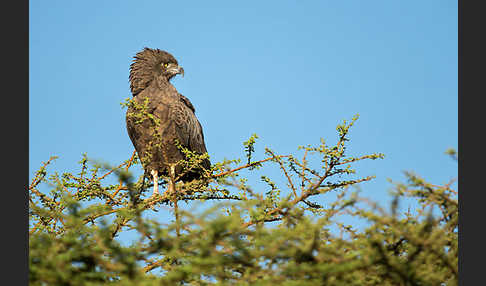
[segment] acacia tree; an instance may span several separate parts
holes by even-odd
[[[362,182],[372,180],[373,176],[357,177],[354,167],[357,161],[383,158],[382,154],[376,153],[354,157],[346,153],[350,129],[357,117],[337,126],[337,143],[330,145],[323,139],[317,146],[300,146],[296,154],[279,154],[267,147],[261,160],[255,158],[256,134],[243,144],[246,158],[218,161],[197,181],[177,184],[174,192],[148,198],[146,194],[152,187],[142,176],[134,178],[131,171],[141,164],[135,151],[129,159],[114,167],[93,162],[83,155],[78,173],[48,174],[47,169],[56,157],[51,157],[36,173],[29,187],[30,238],[29,243],[29,279],[31,285],[265,285],[277,283],[284,285],[457,285],[458,235],[458,208],[457,193],[452,187],[453,181],[445,185],[435,185],[410,172],[406,172],[407,183],[394,183],[394,192],[390,212],[352,189]],[[199,155],[181,147],[187,159],[180,162],[186,170],[196,167],[208,154]],[[158,211],[163,206],[171,208],[174,220],[165,224],[146,215]],[[217,203],[203,211],[194,212],[178,207],[181,201],[189,203],[213,201]],[[241,175],[243,170],[259,175],[266,188],[256,187]],[[417,210],[402,212],[398,207],[399,201],[405,197],[416,202]],[[362,229],[341,222],[343,215],[366,221],[368,225]],[[280,170],[281,177],[276,180],[264,174],[266,166],[272,164]],[[128,245],[120,242],[120,236],[127,231],[137,232],[137,239]],[[317,203],[315,199],[334,192],[335,198],[324,206]],[[159,184],[166,189],[168,177]],[[116,183],[109,182],[109,178],[116,178]],[[49,191],[42,189],[47,183]]]

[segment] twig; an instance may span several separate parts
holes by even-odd
[[[296,189],[293,183],[291,178],[287,172],[285,167],[283,163],[280,158],[281,157],[276,156],[271,150],[267,149],[267,153],[268,152],[275,158],[279,165],[281,170],[282,170],[287,179],[289,183],[290,188],[291,188],[295,198],[296,197],[297,197]]]
[[[214,178],[226,175],[232,173],[241,169],[247,168],[264,162],[274,159],[274,157],[270,157],[259,161],[253,162],[249,164],[244,165],[228,171],[220,173],[220,174],[213,175],[212,178]],[[276,157],[278,157],[282,158],[287,157],[289,157],[289,155],[280,155]]]
[[[45,173],[43,173],[39,172],[33,180],[33,181],[29,187],[29,190],[33,190],[45,176]],[[51,156],[48,160],[47,162],[43,162],[43,164],[40,170],[44,170],[47,165],[51,163],[51,161],[57,158],[56,156]]]
[[[124,165],[127,164],[127,170],[130,165],[131,165],[131,161],[132,162],[136,152],[136,150],[134,150],[131,157],[128,162],[125,163],[125,162],[122,163],[116,167],[112,169],[106,173],[102,176],[97,179],[100,181],[110,174],[116,170],[120,168]]]
[[[173,200],[174,206],[174,211],[176,222],[176,233],[178,238],[180,238],[180,219],[178,209],[178,199],[176,195],[174,202]]]
[[[117,188],[114,193],[110,195],[113,200],[113,202],[116,195],[117,195],[122,188],[122,182],[121,179]],[[126,168],[125,166],[125,171],[127,171],[131,165],[135,156],[136,152],[136,151],[137,150],[133,151],[133,152],[131,157],[127,163]]]

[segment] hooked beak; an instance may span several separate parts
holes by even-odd
[[[177,74],[181,74],[182,77],[184,77],[184,69],[180,66],[173,64],[169,64],[169,67],[167,69],[167,73],[168,71],[171,75],[171,77],[177,75]]]

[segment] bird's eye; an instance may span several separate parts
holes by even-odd
[[[166,63],[162,65],[166,68],[168,67],[168,64]]]

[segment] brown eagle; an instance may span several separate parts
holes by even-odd
[[[170,53],[157,49],[145,48],[136,54],[130,67],[129,79],[131,92],[133,96],[132,102],[129,106],[126,115],[126,125],[128,133],[140,159],[146,174],[151,173],[154,185],[153,195],[158,195],[158,178],[160,174],[169,176],[169,190],[175,191],[174,185],[177,180],[188,181],[196,179],[201,176],[202,168],[195,168],[183,174],[183,166],[176,163],[187,158],[176,145],[179,144],[197,154],[203,154],[207,152],[201,125],[195,115],[195,109],[189,99],[179,93],[169,81],[177,74],[184,75],[184,70]],[[206,169],[210,168],[210,161],[206,158],[199,166]]]

